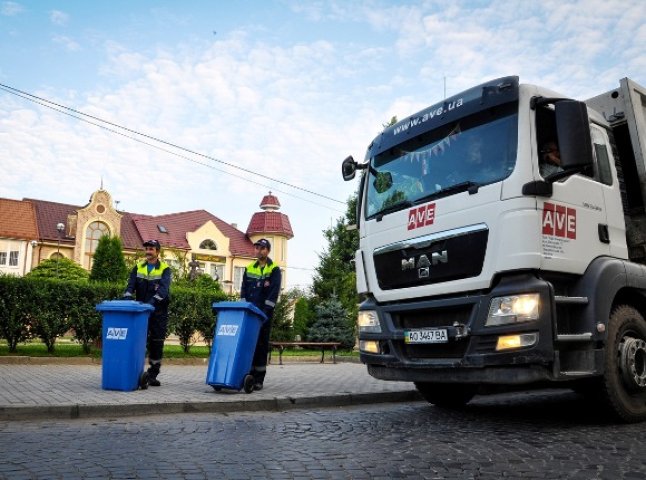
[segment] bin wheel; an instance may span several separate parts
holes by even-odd
[[[139,388],[143,390],[147,389],[149,385],[148,383],[149,379],[149,375],[147,371],[144,371],[140,377],[139,384]]]
[[[212,386],[212,387],[216,392],[220,392],[222,389],[221,387],[217,386]]]
[[[248,394],[252,393],[254,389],[254,378],[251,374],[247,374],[244,379],[244,391]]]

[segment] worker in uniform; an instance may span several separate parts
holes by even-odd
[[[167,333],[168,319],[169,293],[171,281],[171,270],[169,265],[159,259],[161,246],[157,240],[148,240],[143,244],[145,251],[145,260],[137,263],[131,271],[126,289],[123,296],[124,299],[132,299],[155,306],[148,320],[147,345],[149,363],[148,376],[148,385],[153,386],[160,386],[161,382],[157,378],[160,372],[165,338]]]
[[[269,350],[269,344],[273,313],[280,292],[282,277],[280,268],[268,256],[271,249],[271,243],[263,238],[254,243],[256,261],[248,265],[243,275],[241,290],[241,300],[250,302],[267,315],[268,320],[264,322],[260,330],[252,363],[252,374],[254,378],[254,390],[261,390],[263,387]]]

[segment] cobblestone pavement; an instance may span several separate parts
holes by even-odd
[[[383,382],[370,377],[365,366],[357,363],[322,364],[318,363],[294,363],[282,365],[269,364],[264,390],[250,394],[224,389],[217,393],[206,382],[207,364],[195,366],[164,366],[160,375],[161,387],[127,392],[101,390],[101,365],[0,365],[0,420],[44,418],[65,418],[136,415],[158,413],[201,412],[222,412],[284,409],[288,407],[346,405],[359,403],[407,400],[418,397],[411,382]]]
[[[146,416],[123,419],[91,419],[0,422],[0,479],[55,479],[96,478],[129,479],[372,479],[583,479],[646,479],[646,429],[644,424],[618,425],[605,422],[575,394],[568,391],[540,391],[477,398],[463,411],[447,411],[422,402],[355,406],[340,408],[296,409],[283,412],[251,412]]]

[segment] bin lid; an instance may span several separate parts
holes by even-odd
[[[154,307],[148,304],[136,301],[130,300],[107,300],[109,301],[104,301],[97,305],[96,306],[96,310],[101,311],[121,311],[138,312],[153,311]]]
[[[216,302],[212,304],[212,308],[217,311],[218,310],[230,310],[234,309],[243,310],[249,310],[260,317],[264,321],[268,320],[267,319],[266,315],[251,302],[240,302],[224,301],[222,302]]]

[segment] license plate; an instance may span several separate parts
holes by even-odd
[[[448,338],[447,329],[417,329],[413,330],[405,331],[405,343],[409,344],[422,343],[448,343]]]

